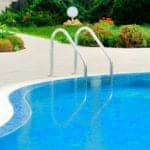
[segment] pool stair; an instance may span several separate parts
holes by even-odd
[[[84,27],[81,27],[77,30],[75,34],[74,41],[73,40],[69,34],[65,29],[61,28],[57,28],[52,34],[50,40],[51,45],[50,54],[50,71],[49,76],[53,76],[54,68],[54,44],[55,36],[60,32],[64,34],[72,46],[73,46],[74,50],[74,69],[72,74],[76,74],[77,72],[77,67],[78,57],[80,57],[84,66],[84,76],[87,77],[87,64],[85,59],[80,52],[78,46],[78,42],[79,36],[82,31],[87,31],[92,37],[96,42],[99,47],[99,50],[103,53],[107,60],[109,64],[109,72],[111,84],[112,84],[113,70],[113,63],[111,59],[105,50],[105,48],[102,43],[98,38],[92,29],[86,26],[82,26]]]
[[[86,26],[83,26],[78,29],[75,34],[74,41],[66,30],[62,28],[58,28],[55,30],[53,32],[50,39],[50,45],[51,43],[50,52],[50,67],[49,76],[53,76],[54,72],[54,42],[55,38],[58,33],[63,33],[70,43],[74,49],[74,62],[73,73],[71,74],[77,74],[77,70],[78,58],[79,56],[81,60],[84,67],[84,71],[85,87],[85,95],[82,101],[82,102],[77,109],[72,113],[70,118],[66,121],[63,123],[59,123],[55,117],[55,115],[51,115],[54,117],[52,117],[56,125],[61,126],[59,127],[64,127],[68,125],[78,113],[82,108],[86,101],[87,91],[87,84],[88,70],[86,61],[83,55],[80,53],[78,43],[79,36],[82,31],[87,31],[92,37],[96,42],[99,47],[100,52],[102,52],[106,58],[109,64],[109,73],[108,78],[109,78],[108,82],[110,87],[110,93],[101,107],[93,117],[93,122],[97,119],[99,115],[102,111],[107,105],[111,99],[112,98],[113,80],[113,63],[111,59],[105,50],[105,48],[102,43],[98,38],[92,29]]]

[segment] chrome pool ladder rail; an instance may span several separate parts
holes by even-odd
[[[59,122],[56,118],[54,112],[54,105],[53,107],[54,103],[54,82],[52,82],[52,87],[51,91],[52,95],[51,99],[52,97],[51,112],[52,118],[55,124],[56,125],[61,128],[64,128],[68,126],[73,119],[78,113],[82,108],[86,102],[87,96],[87,64],[84,58],[79,51],[78,48],[71,37],[70,36],[68,32],[64,29],[63,28],[59,28],[57,29],[52,33],[50,41],[51,45],[50,54],[50,76],[52,76],[54,71],[54,43],[55,35],[56,37],[57,33],[61,33],[60,32],[64,34],[69,41],[73,47],[74,49],[74,53],[75,53],[80,57],[84,67],[84,72],[85,88],[85,93],[84,97],[82,101],[79,105],[77,109],[73,112],[67,120],[62,123]],[[75,80],[75,87],[78,85],[76,85],[77,83],[75,78]]]
[[[110,101],[112,97],[113,89],[113,63],[111,59],[105,50],[105,48],[94,32],[92,29],[86,26],[82,26],[84,27],[81,27],[77,30],[75,34],[75,38],[74,40],[76,45],[78,45],[78,41],[80,33],[83,31],[88,31],[93,38],[96,42],[98,45],[100,49],[103,53],[104,55],[107,59],[109,63],[109,68],[110,84],[110,95],[109,93],[108,97],[105,102],[99,110],[94,116],[92,120],[92,122],[95,122],[95,119],[96,121],[99,115],[102,111],[107,105]],[[74,58],[74,72],[72,73],[76,74],[77,70],[78,57],[75,51]]]
[[[74,53],[78,56],[80,57],[84,67],[84,77],[87,78],[87,65],[86,61],[78,49],[78,48],[69,34],[66,30],[62,28],[59,28],[57,29],[52,33],[50,41],[51,45],[50,52],[50,72],[49,76],[52,76],[54,71],[54,40],[57,34],[61,32],[62,33],[64,34],[70,43],[73,47],[74,49]]]
[[[100,49],[103,53],[107,59],[109,63],[109,70],[111,81],[111,85],[112,83],[113,78],[112,80],[113,76],[113,64],[111,59],[105,50],[105,48],[94,32],[92,29],[86,26],[82,26],[84,27],[81,27],[76,31],[74,40],[76,45],[78,45],[78,41],[80,33],[83,31],[88,31],[93,38],[96,42],[100,48]],[[73,74],[76,74],[77,70],[77,65],[78,59],[77,54],[75,51],[74,58],[74,70]]]

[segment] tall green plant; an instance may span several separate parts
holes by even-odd
[[[8,28],[5,24],[1,24],[0,27],[0,38],[5,38],[9,35],[11,34],[8,29]]]

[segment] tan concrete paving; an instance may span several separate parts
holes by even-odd
[[[50,65],[50,41],[47,39],[39,38],[27,35],[20,34],[25,43],[26,49],[18,52],[8,53],[0,53],[0,86],[12,83],[16,83],[18,82],[32,80],[48,78],[49,71]],[[107,53],[111,58],[113,62],[114,66],[114,73],[135,72],[150,72],[150,48],[131,49],[115,48],[106,48]],[[55,67],[54,65],[55,76],[68,76],[72,73],[73,69],[73,58],[74,58],[72,46],[68,44],[63,44],[55,41]],[[81,52],[84,56],[87,62],[88,68],[88,74],[108,73],[108,62],[99,48],[79,47]],[[78,73],[83,73],[83,65],[79,61],[78,69]]]

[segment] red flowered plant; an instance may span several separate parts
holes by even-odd
[[[99,19],[99,23],[104,22],[109,23],[107,24],[113,25],[114,24],[114,20],[111,18],[107,18],[103,17]]]

